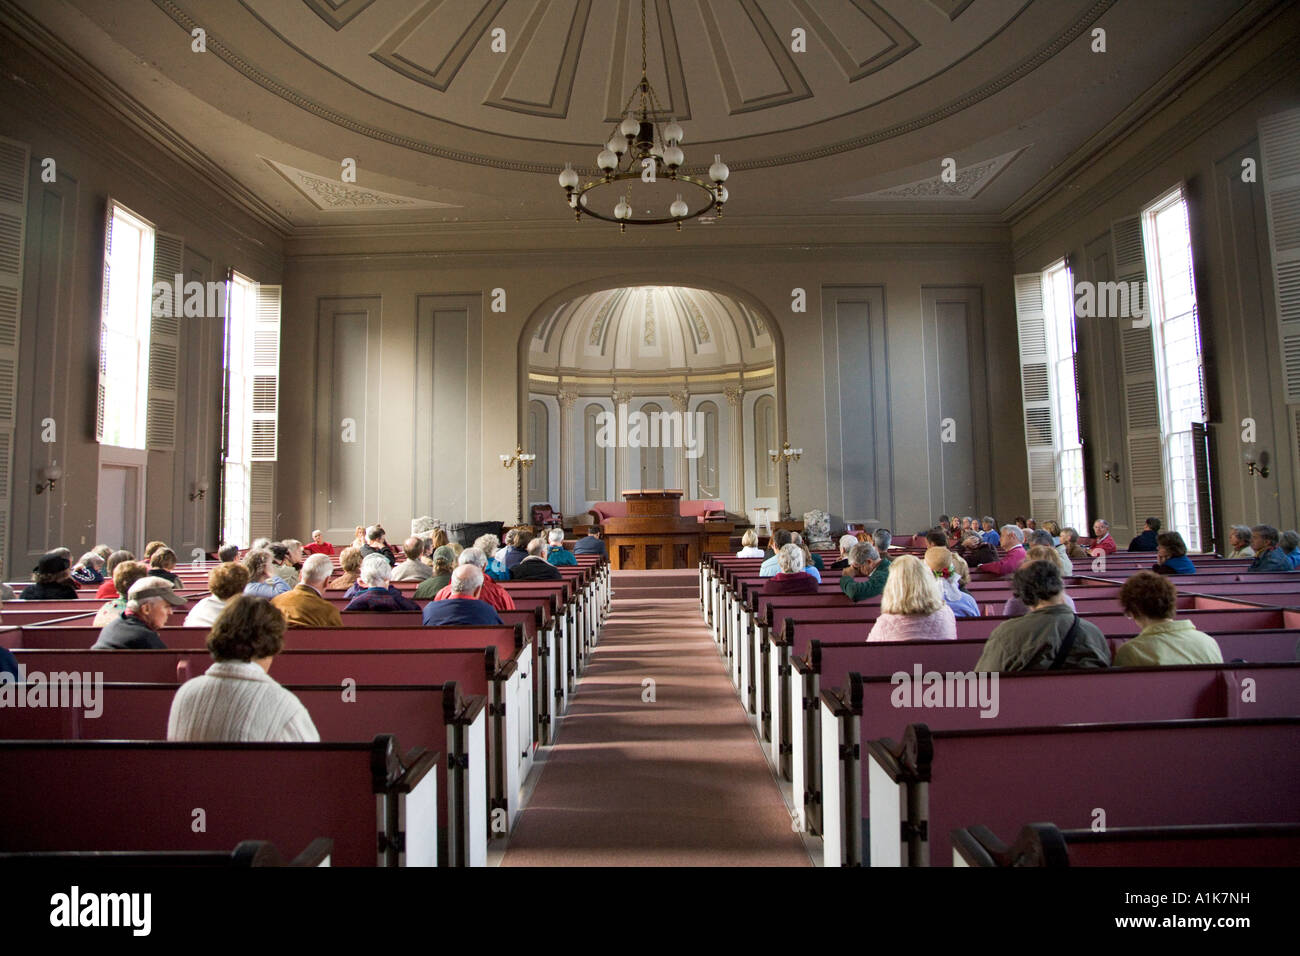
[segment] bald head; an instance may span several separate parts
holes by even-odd
[[[477,597],[483,585],[483,573],[476,564],[469,563],[457,566],[452,573],[450,583],[451,590],[453,594]]]

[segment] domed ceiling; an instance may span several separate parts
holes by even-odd
[[[773,342],[761,317],[738,300],[706,290],[682,287],[653,286],[610,289],[569,301],[542,322],[530,343],[529,368],[531,373],[574,376],[645,374],[690,375],[712,372],[771,369],[774,361]]]
[[[380,221],[563,219],[569,216],[554,177],[566,161],[590,171],[641,72],[641,4],[632,0],[131,0],[13,0],[19,29],[79,71],[79,57],[108,81],[107,94],[182,138],[291,224],[330,224],[344,215]],[[734,172],[728,215],[845,215],[871,210],[934,212],[936,201],[960,203],[962,212],[998,214],[1143,96],[1158,88],[1172,68],[1240,10],[1264,10],[1272,0],[810,0],[648,0],[646,59],[665,112],[682,122],[688,171],[700,171],[720,152]],[[958,182],[934,185],[946,157],[958,166]],[[355,160],[356,184],[340,183],[340,163]],[[1097,29],[1107,31],[1108,53],[1092,50]],[[204,51],[194,51],[194,31],[203,31]]]

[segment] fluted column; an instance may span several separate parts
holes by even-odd
[[[743,402],[744,390],[742,385],[726,385],[724,391],[729,410],[729,424],[731,432],[731,469],[732,477],[728,510],[741,515],[747,515],[745,472],[745,455]]]
[[[630,488],[629,479],[629,449],[625,447],[624,436],[619,433],[618,423],[626,418],[627,412],[626,408],[631,398],[631,391],[615,389],[611,394],[614,405],[615,419],[614,444],[615,460],[615,488],[611,491],[610,500],[614,501],[621,500],[622,491]]]
[[[578,398],[577,390],[569,388],[562,388],[556,393],[560,411],[559,471],[560,485],[560,499],[557,510],[564,514],[567,520],[576,515],[578,506],[575,491],[575,462],[573,410]]]
[[[674,449],[674,469],[675,485],[683,490],[684,496],[689,499],[696,496],[688,487],[689,479],[686,454],[685,441],[687,425],[686,420],[689,404],[689,393],[686,388],[670,391],[670,398],[674,408],[682,416],[682,434]],[[702,436],[695,436],[699,441]]]

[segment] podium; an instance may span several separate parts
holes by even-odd
[[[702,553],[709,550],[727,550],[734,525],[728,522],[698,522],[694,517],[684,517],[679,513],[683,490],[655,489],[622,491],[627,504],[627,516],[608,518],[603,525],[612,568],[616,570],[632,570],[685,569],[697,566]]]

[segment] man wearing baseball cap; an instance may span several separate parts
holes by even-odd
[[[158,633],[168,621],[172,607],[186,606],[188,602],[175,593],[171,583],[164,578],[149,576],[136,581],[128,590],[126,607],[117,617],[104,626],[92,649],[166,649]]]
[[[70,563],[67,557],[57,552],[50,552],[43,555],[33,572],[34,583],[23,590],[18,597],[22,600],[65,600],[76,599],[77,595],[75,584],[70,580]]]

